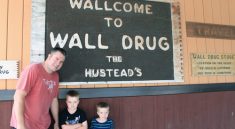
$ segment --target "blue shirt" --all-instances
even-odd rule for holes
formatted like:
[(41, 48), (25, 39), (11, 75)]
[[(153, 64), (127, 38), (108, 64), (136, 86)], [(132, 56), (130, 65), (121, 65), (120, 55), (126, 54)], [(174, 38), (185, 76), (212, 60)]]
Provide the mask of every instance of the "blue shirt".
[(96, 118), (95, 118), (91, 121), (91, 125), (90, 129), (114, 129), (113, 122), (112, 120), (108, 118), (106, 122), (102, 123), (101, 123), (96, 120)]

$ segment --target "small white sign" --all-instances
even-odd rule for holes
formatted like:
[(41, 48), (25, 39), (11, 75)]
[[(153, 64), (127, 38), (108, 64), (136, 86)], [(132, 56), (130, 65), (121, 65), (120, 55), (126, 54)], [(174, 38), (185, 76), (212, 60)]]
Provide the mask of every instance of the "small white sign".
[(0, 60), (0, 79), (18, 79), (19, 67), (19, 62), (17, 61), (4, 61)]

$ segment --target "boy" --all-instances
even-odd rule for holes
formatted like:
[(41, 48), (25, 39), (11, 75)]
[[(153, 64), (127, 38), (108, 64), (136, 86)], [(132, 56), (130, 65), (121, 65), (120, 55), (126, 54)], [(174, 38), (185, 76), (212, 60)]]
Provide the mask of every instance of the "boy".
[(67, 108), (64, 109), (60, 114), (59, 120), (60, 122), (60, 127), (63, 129), (87, 129), (88, 127), (86, 116), (86, 115), (84, 111), (78, 108), (79, 100), (79, 94), (78, 92), (74, 90), (71, 90), (67, 92), (66, 96), (66, 100)]
[(99, 102), (96, 106), (98, 117), (99, 118), (94, 118), (91, 122), (91, 128), (89, 129), (114, 129), (113, 122), (112, 120), (108, 118), (109, 112), (109, 107), (108, 103), (103, 102)]

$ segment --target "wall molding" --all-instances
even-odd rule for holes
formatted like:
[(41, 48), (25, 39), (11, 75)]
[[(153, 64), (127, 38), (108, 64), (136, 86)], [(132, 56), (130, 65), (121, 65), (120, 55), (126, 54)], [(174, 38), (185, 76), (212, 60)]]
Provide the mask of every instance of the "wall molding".
[[(79, 88), (73, 90), (77, 90), (80, 94), (81, 98), (91, 98), (112, 97), (121, 97), (142, 96), (161, 95), (182, 94), (198, 93), (205, 92), (212, 92), (231, 91), (235, 91), (235, 83), (218, 83), (214, 84), (199, 84), (185, 85), (181, 85), (173, 86), (175, 85), (169, 86), (157, 86), (145, 87), (147, 86), (139, 87), (118, 88)], [(13, 100), (13, 97), (15, 90), (0, 90), (0, 101)], [(60, 89), (59, 99), (64, 99), (65, 97), (66, 92), (71, 89)]]

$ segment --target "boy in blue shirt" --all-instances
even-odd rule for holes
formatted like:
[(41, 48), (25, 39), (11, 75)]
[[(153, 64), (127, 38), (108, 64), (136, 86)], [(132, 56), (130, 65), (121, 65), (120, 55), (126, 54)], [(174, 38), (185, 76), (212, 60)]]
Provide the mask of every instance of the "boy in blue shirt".
[(114, 129), (113, 121), (112, 120), (108, 118), (109, 112), (109, 107), (108, 103), (103, 102), (99, 102), (96, 106), (98, 117), (99, 118), (94, 118), (91, 122), (91, 128), (89, 129)]

